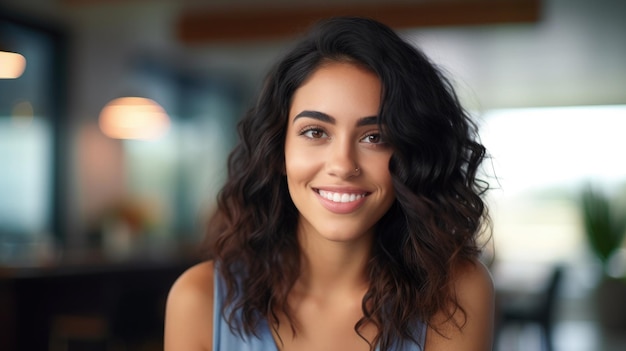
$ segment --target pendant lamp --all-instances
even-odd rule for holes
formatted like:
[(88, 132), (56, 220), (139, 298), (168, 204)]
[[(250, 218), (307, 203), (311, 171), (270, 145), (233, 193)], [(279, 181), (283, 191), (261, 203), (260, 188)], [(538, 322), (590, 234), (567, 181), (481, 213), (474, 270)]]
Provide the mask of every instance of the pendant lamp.
[(24, 56), (20, 54), (12, 52), (4, 51), (0, 51), (0, 79), (14, 79), (20, 77), (23, 73), (25, 69), (26, 65), (26, 60)]
[(154, 100), (142, 97), (122, 97), (113, 100), (106, 104), (102, 110), (99, 117), (99, 126), (102, 132), (108, 137), (118, 139), (130, 139), (145, 140), (156, 139), (164, 135), (170, 127), (170, 118), (164, 109)]

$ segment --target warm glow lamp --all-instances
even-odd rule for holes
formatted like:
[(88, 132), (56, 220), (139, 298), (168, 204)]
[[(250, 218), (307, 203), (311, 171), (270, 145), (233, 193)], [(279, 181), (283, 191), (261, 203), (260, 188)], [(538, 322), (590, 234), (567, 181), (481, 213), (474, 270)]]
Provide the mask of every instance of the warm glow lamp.
[(11, 52), (0, 51), (0, 79), (14, 79), (20, 77), (23, 73), (25, 69), (26, 65), (26, 60), (24, 56), (20, 54)]
[(99, 117), (99, 125), (102, 132), (109, 137), (119, 139), (138, 139), (142, 140), (155, 139), (163, 135), (168, 129), (170, 125), (170, 120), (165, 110), (155, 101), (147, 98), (137, 97), (122, 97), (113, 100), (106, 105), (102, 110)]

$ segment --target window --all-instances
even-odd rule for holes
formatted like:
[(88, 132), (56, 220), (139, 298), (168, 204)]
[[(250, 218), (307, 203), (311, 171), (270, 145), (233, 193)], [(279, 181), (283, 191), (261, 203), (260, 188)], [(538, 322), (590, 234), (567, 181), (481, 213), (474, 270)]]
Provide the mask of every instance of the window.
[(151, 95), (164, 106), (171, 119), (171, 128), (163, 137), (153, 140), (123, 140), (125, 175), (130, 201), (138, 201), (152, 219), (146, 240), (156, 240), (157, 245), (160, 240), (194, 241), (204, 236), (204, 221), (213, 208), (217, 193), (226, 177), (226, 159), (236, 139), (235, 126), (242, 113), (241, 88), (230, 79), (223, 79), (210, 73), (199, 73), (189, 74), (148, 62), (134, 69), (134, 77), (146, 91), (151, 87)]
[(0, 263), (17, 259), (28, 259), (25, 254), (32, 252), (32, 246), (61, 235), (63, 207), (61, 197), (63, 189), (62, 165), (64, 161), (61, 150), (63, 129), (62, 117), (64, 105), (65, 84), (63, 71), (65, 39), (63, 32), (55, 28), (32, 24), (20, 18), (13, 18), (4, 13), (0, 17), (0, 50), (21, 53), (27, 60), (26, 69), (20, 77), (15, 79), (0, 79)]
[(494, 242), (496, 258), (505, 261), (520, 261), (542, 263), (580, 261), (581, 257), (591, 258), (582, 230), (579, 208), (580, 194), (584, 186), (589, 183), (615, 194), (626, 192), (626, 164), (623, 153), (626, 148), (626, 106), (584, 106), (495, 110), (486, 112), (482, 117), (481, 138), (493, 158), (488, 166), (493, 168), (497, 179), (491, 179), (490, 208), (494, 223)]

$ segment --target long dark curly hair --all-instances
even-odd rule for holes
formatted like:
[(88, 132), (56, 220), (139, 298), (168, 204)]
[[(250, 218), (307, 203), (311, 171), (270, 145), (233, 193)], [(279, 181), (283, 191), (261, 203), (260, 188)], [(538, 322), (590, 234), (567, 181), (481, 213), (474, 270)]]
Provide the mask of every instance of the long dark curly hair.
[(269, 73), (256, 103), (238, 124), (239, 142), (229, 157), (227, 181), (218, 196), (218, 207), (209, 224), (210, 253), (227, 285), (225, 316), (232, 330), (240, 334), (254, 334), (259, 323), (266, 318), (275, 329), (278, 323), (277, 313), (287, 316), (293, 331), (297, 332), (288, 301), (290, 290), (299, 276), (301, 261), (296, 229), (299, 214), (290, 197), (284, 172), (284, 151), (289, 109), (295, 91), (324, 62), (351, 62), (367, 68), (378, 76), (383, 86), (379, 120), (383, 138), (394, 150), (389, 165), (396, 196), (395, 202), (377, 224), (372, 255), (367, 267), (369, 287), (362, 301), (363, 318), (354, 326), (357, 334), (366, 323), (373, 323), (379, 330), (374, 340), (366, 340), (372, 349), (378, 346), (383, 351), (400, 342), (418, 339), (413, 330), (416, 323), (423, 322), (438, 330), (431, 317), (440, 312), (461, 329), (465, 320), (452, 317), (459, 311), (465, 315), (451, 286), (453, 273), (462, 261), (474, 262), (480, 252), (478, 237), (488, 220), (482, 196), (489, 186), (476, 177), (479, 166), (486, 156), (484, 147), (478, 141), (477, 128), (459, 102), (450, 82), (424, 54), (385, 25), (371, 19), (340, 16), (319, 22)]

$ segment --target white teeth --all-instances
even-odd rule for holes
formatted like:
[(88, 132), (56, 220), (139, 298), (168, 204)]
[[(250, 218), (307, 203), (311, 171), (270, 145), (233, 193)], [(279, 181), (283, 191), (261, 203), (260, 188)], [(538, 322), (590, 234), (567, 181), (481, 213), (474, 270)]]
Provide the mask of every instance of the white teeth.
[(319, 190), (319, 194), (324, 198), (330, 200), (334, 202), (342, 202), (340, 203), (352, 202), (364, 197), (366, 195), (362, 194), (336, 193), (327, 191)]

